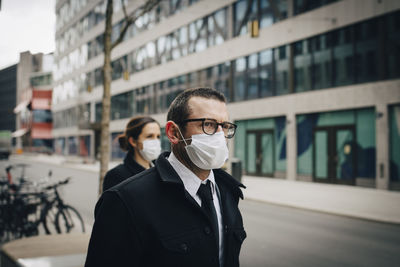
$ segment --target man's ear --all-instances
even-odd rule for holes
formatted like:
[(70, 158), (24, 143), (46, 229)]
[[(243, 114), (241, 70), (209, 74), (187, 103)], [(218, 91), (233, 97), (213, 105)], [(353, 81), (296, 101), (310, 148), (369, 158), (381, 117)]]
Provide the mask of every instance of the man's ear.
[(137, 148), (137, 144), (134, 140), (133, 137), (129, 137), (128, 140), (129, 143), (132, 147)]
[(172, 121), (168, 121), (165, 126), (165, 131), (166, 135), (171, 143), (172, 144), (178, 144), (178, 143), (181, 138), (180, 134), (179, 133), (178, 126)]

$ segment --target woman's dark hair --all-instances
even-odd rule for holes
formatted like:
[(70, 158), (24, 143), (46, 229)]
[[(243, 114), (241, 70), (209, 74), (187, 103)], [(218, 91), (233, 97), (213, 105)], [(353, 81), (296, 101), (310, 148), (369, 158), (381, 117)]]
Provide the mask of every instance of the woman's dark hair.
[(119, 135), (118, 138), (119, 144), (122, 150), (126, 151), (133, 150), (133, 147), (129, 144), (128, 140), (131, 136), (134, 140), (137, 140), (142, 131), (146, 124), (154, 122), (158, 123), (157, 121), (152, 118), (148, 116), (137, 116), (135, 117), (134, 117), (129, 121), (123, 134)]

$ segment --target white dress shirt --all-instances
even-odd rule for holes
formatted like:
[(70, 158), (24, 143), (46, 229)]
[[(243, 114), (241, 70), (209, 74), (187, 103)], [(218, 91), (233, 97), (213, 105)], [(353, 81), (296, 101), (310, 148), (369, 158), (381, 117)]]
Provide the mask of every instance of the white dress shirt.
[(219, 235), (219, 259), (222, 263), (223, 239), (223, 230), (221, 210), (218, 195), (219, 193), (217, 192), (218, 188), (215, 182), (213, 171), (211, 169), (209, 176), (203, 181), (177, 159), (175, 155), (171, 152), (168, 160), (171, 165), (177, 173), (182, 181), (186, 190), (201, 207), (201, 198), (196, 194), (201, 184), (206, 184), (207, 180), (210, 180), (212, 194), (213, 198), (213, 202), (217, 216), (218, 221)]

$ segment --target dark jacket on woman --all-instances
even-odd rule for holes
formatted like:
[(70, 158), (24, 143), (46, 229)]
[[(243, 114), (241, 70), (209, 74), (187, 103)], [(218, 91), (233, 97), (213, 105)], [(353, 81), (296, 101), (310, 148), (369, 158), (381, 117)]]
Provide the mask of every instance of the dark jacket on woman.
[(126, 155), (124, 159), (123, 164), (120, 164), (106, 173), (103, 184), (103, 191), (104, 191), (120, 183), (126, 179), (139, 173), (145, 170), (145, 168), (139, 164), (134, 160), (134, 155), (132, 151), (129, 151)]
[[(126, 180), (118, 185), (103, 193), (95, 207), (95, 220), (89, 245), (85, 266), (90, 267), (114, 266), (167, 267), (220, 267), (219, 260), (219, 251), (212, 230), (212, 221), (185, 189), (181, 179), (167, 160), (168, 152), (160, 155), (154, 167)], [(242, 192), (240, 188), (244, 186), (224, 171), (218, 169), (213, 171), (220, 194), (221, 210), (224, 230), (223, 255), (224, 267), (239, 267), (239, 255), (242, 243), (246, 237), (241, 214), (238, 208), (239, 198), (243, 198)]]

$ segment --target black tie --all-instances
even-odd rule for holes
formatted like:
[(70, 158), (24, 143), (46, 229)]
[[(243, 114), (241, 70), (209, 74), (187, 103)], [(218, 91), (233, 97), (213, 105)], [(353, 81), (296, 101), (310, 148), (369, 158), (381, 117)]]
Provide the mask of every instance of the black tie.
[(202, 206), (202, 208), (209, 217), (212, 222), (213, 226), (213, 230), (215, 234), (218, 248), (219, 246), (219, 232), (218, 221), (216, 211), (213, 202), (213, 198), (211, 190), (210, 182), (211, 181), (207, 180), (206, 184), (201, 184), (197, 192), (202, 202), (201, 208)]

